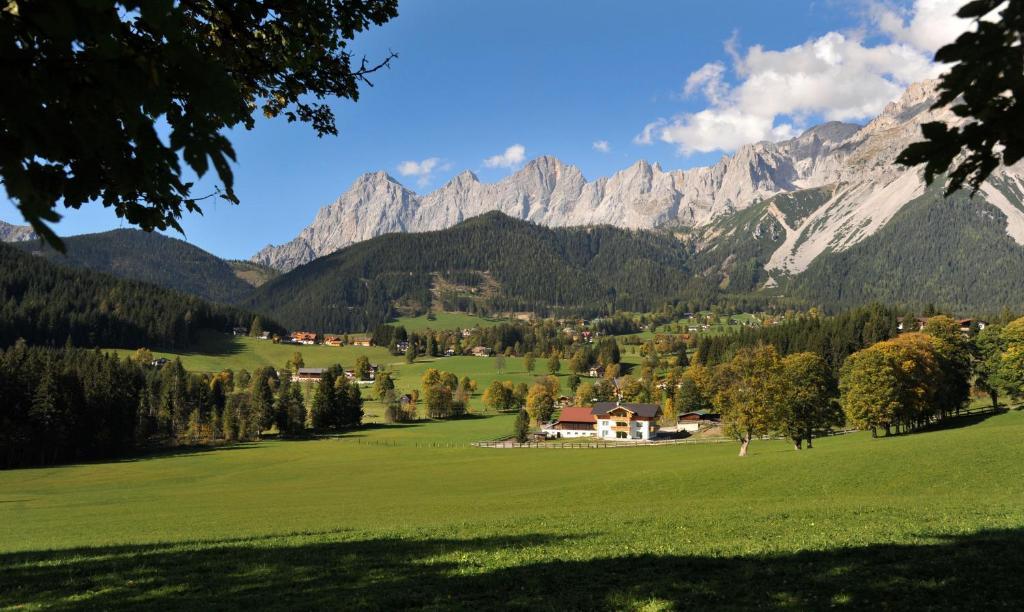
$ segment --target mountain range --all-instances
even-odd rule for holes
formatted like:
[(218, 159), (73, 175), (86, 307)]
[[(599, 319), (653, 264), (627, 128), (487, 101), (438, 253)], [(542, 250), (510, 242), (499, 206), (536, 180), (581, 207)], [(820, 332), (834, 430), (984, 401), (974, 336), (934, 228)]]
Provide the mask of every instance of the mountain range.
[[(587, 181), (580, 170), (548, 155), (532, 160), (515, 173), (495, 183), (482, 183), (471, 171), (463, 171), (439, 189), (424, 195), (415, 193), (384, 172), (364, 174), (335, 202), (319, 210), (313, 222), (289, 243), (263, 248), (251, 260), (284, 271), (358, 242), (388, 233), (436, 231), (489, 211), (499, 211), (511, 217), (554, 227), (606, 224), (629, 229), (670, 228), (694, 234), (702, 248), (714, 248), (721, 224), (761, 202), (785, 194), (802, 203), (799, 215), (783, 215), (778, 207), (768, 207), (765, 213), (777, 219), (785, 236), (763, 267), (774, 284), (778, 277), (801, 272), (822, 254), (846, 250), (882, 229), (901, 208), (926, 192), (920, 172), (893, 163), (906, 145), (920, 139), (920, 124), (931, 120), (957, 121), (949, 110), (929, 110), (935, 99), (935, 82), (916, 83), (865, 126), (834, 122), (819, 125), (790, 140), (749, 144), (710, 167), (668, 171), (642, 160), (609, 177)], [(1000, 170), (983, 190), (983, 199), (1007, 216), (1007, 232), (1017, 243), (1024, 244), (1024, 213), (1021, 209), (1022, 167)]]
[(490, 312), (528, 310), (544, 313), (585, 313), (590, 316), (622, 309), (653, 309), (670, 302), (700, 305), (727, 303), (738, 308), (761, 308), (770, 303), (838, 309), (874, 300), (913, 307), (932, 304), (969, 315), (1024, 307), (1024, 167), (999, 168), (978, 192), (944, 195), (940, 183), (926, 187), (919, 172), (894, 163), (904, 146), (919, 139), (921, 122), (954, 119), (947, 110), (933, 111), (934, 83), (915, 84), (866, 126), (832, 122), (819, 125), (788, 141), (747, 145), (711, 167), (669, 171), (642, 161), (610, 177), (587, 181), (577, 168), (545, 155), (504, 179), (488, 185), (465, 171), (431, 194), (417, 195), (383, 172), (364, 174), (338, 201), (320, 210), (312, 224), (286, 245), (265, 248), (249, 262), (224, 261), (181, 240), (129, 230), (67, 238), (67, 257), (41, 248), (28, 228), (0, 224), (0, 238), (56, 262), (149, 282), (268, 315), (288, 326), (330, 331), (363, 331), (398, 314), (415, 314), (434, 308)]

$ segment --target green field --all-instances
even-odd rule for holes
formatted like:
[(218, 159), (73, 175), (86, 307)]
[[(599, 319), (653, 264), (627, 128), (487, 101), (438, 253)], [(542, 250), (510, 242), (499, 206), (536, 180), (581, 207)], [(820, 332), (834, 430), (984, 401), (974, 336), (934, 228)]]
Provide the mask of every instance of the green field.
[(389, 324), (404, 326), (408, 332), (419, 332), (429, 329), (438, 331), (445, 330), (481, 328), (493, 326), (506, 320), (500, 319), (493, 319), (481, 317), (459, 312), (437, 312), (432, 315), (435, 319), (431, 320), (427, 315), (412, 317), (401, 317)]
[(452, 422), (374, 427), (340, 437), (307, 441), (272, 441), (114, 462), (0, 472), (0, 608), (198, 609), (249, 608), (423, 609), (768, 608), (1020, 609), (1024, 596), (1019, 567), (1024, 558), (1024, 479), (1024, 411), (956, 420), (945, 429), (880, 440), (857, 434), (817, 441), (812, 451), (795, 452), (782, 442), (754, 442), (751, 458), (739, 459), (733, 444), (610, 449), (477, 449), (463, 443), (507, 432), (511, 417), (480, 417)]

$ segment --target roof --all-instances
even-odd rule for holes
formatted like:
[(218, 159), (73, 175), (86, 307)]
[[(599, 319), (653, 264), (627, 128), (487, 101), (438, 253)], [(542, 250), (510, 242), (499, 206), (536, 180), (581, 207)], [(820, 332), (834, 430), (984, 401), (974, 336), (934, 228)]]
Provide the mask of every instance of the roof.
[(298, 368), (297, 373), (299, 375), (322, 375), (326, 368), (309, 368), (301, 367), (303, 368)]
[(584, 423), (589, 423), (594, 424), (596, 420), (590, 408), (586, 407), (565, 407), (561, 412), (557, 422)]
[(618, 407), (624, 408), (641, 417), (656, 417), (660, 412), (660, 408), (657, 404), (637, 403), (598, 402), (594, 404), (593, 411), (593, 415), (603, 415)]

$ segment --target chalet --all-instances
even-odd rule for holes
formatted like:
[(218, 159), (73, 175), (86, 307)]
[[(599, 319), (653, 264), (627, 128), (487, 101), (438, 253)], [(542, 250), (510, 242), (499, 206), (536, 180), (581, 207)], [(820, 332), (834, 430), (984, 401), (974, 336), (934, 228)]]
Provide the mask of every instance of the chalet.
[(480, 357), (489, 357), (492, 353), (492, 349), (488, 347), (482, 346), (476, 346), (471, 351), (473, 356)]
[(592, 411), (596, 421), (597, 437), (604, 439), (649, 440), (655, 436), (658, 430), (657, 420), (661, 413), (661, 408), (656, 404), (608, 402), (600, 402), (595, 404)]
[(592, 366), (589, 371), (589, 376), (596, 378), (603, 377), (606, 371), (604, 366)]
[(341, 347), (343, 344), (343, 338), (339, 336), (327, 335), (324, 339), (324, 345), (337, 347)]
[(325, 370), (325, 368), (307, 368), (303, 367), (298, 369), (292, 377), (292, 382), (318, 382), (320, 381)]
[(407, 351), (410, 345), (408, 341), (400, 341), (396, 343), (395, 348), (398, 353), (403, 354)]
[(971, 328), (975, 325), (979, 331), (984, 330), (987, 325), (984, 321), (968, 318), (964, 319), (959, 319), (957, 323), (961, 332), (967, 334), (971, 332)]
[(908, 331), (918, 331), (923, 330), (927, 320), (919, 317), (914, 319), (914, 330), (907, 329), (903, 321), (899, 321), (897, 324), (897, 328), (899, 332)]
[(544, 432), (550, 437), (562, 438), (571, 437), (593, 437), (597, 436), (596, 419), (591, 409), (587, 407), (568, 407), (562, 409), (558, 420), (544, 428)]
[(308, 345), (312, 345), (316, 343), (317, 334), (313, 332), (296, 331), (291, 333), (291, 342), (298, 344)]
[(694, 432), (698, 431), (702, 425), (711, 425), (719, 423), (719, 415), (706, 410), (700, 410), (679, 414), (677, 430), (680, 431)]
[(369, 337), (354, 337), (350, 339), (350, 344), (354, 346), (368, 347), (372, 346), (372, 339)]
[(150, 366), (156, 368), (160, 368), (164, 366), (169, 363), (169, 359), (161, 357), (151, 361)]
[(233, 330), (233, 335), (236, 336), (244, 336), (248, 335), (248, 331), (246, 328), (242, 327), (234, 327)]

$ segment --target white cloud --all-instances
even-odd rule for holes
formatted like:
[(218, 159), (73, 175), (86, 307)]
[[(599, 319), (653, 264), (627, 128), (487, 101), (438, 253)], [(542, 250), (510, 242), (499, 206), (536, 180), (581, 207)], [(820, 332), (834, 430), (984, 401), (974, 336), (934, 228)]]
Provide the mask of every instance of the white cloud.
[(444, 171), (450, 169), (451, 164), (443, 161), (440, 157), (432, 157), (419, 161), (410, 160), (401, 162), (397, 167), (399, 174), (403, 176), (413, 176), (417, 177), (417, 185), (424, 186), (430, 183), (434, 171)]
[(934, 54), (938, 48), (953, 41), (966, 30), (970, 23), (955, 16), (965, 0), (915, 0), (911, 11), (896, 9), (880, 2), (872, 3), (872, 15), (879, 29), (894, 40), (911, 45), (917, 49)]
[(602, 153), (606, 153), (610, 152), (611, 148), (610, 143), (606, 140), (599, 140), (592, 143), (592, 147), (593, 149)]
[(489, 168), (509, 168), (517, 166), (525, 160), (525, 147), (520, 144), (515, 144), (505, 149), (503, 153), (486, 158), (482, 163)]
[[(701, 110), (647, 123), (633, 141), (638, 144), (671, 143), (683, 154), (734, 150), (741, 145), (764, 140), (775, 141), (793, 137), (818, 119), (859, 122), (875, 116), (913, 82), (938, 76), (942, 69), (931, 61), (933, 47), (952, 41), (970, 23), (953, 17), (952, 26), (946, 11), (949, 0), (917, 0), (908, 25), (892, 10), (875, 4), (872, 14), (879, 29), (890, 39), (870, 46), (857, 34), (828, 33), (782, 51), (764, 49), (760, 44), (741, 50), (734, 34), (725, 44), (735, 82), (726, 80), (730, 69), (721, 61), (708, 63), (689, 75), (682, 90), (686, 97), (700, 96), (708, 104)], [(936, 34), (927, 28), (935, 28), (942, 34)]]

